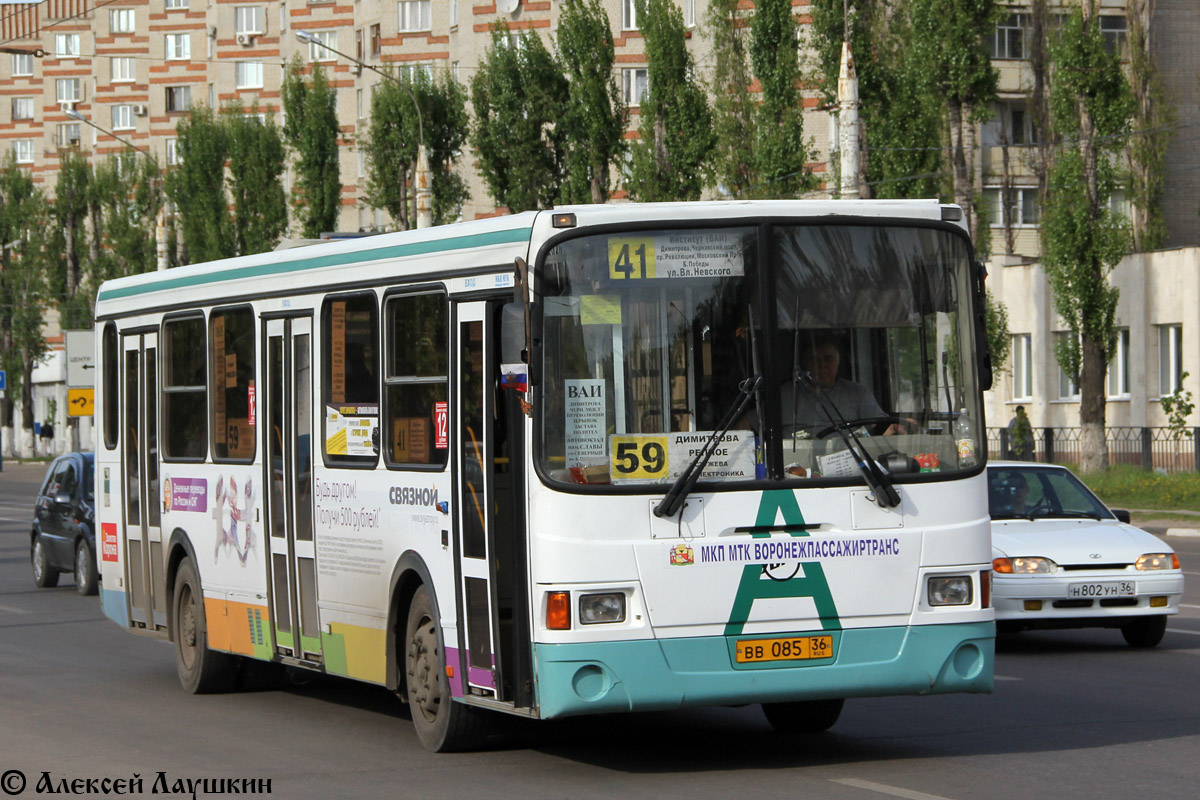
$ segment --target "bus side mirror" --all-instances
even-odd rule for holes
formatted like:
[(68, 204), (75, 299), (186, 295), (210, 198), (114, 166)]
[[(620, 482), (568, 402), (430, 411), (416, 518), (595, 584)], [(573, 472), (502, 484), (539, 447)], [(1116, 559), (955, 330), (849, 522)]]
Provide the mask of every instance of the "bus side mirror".
[[(531, 329), (527, 340), (525, 325), (525, 307), (523, 303), (515, 302), (505, 304), (502, 310), (501, 321), (501, 363), (525, 363), (528, 367), (528, 378), (530, 386), (540, 383), (542, 318), (540, 305), (532, 302), (529, 307)], [(532, 353), (527, 351), (526, 342), (531, 343)]]
[(982, 261), (975, 261), (974, 266), (974, 278), (972, 282), (975, 288), (975, 328), (976, 350), (979, 373), (980, 391), (988, 391), (993, 386), (993, 367), (987, 333), (986, 291), (984, 282), (987, 274), (986, 267)]

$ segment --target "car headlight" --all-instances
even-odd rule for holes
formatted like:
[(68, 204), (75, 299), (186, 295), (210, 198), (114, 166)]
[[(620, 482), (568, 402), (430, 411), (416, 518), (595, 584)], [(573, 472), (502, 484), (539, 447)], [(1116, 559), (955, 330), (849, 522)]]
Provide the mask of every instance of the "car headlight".
[(1038, 557), (1018, 557), (1011, 559), (1013, 574), (1046, 574), (1055, 572), (1057, 569), (1057, 564), (1048, 558)]
[(972, 581), (971, 576), (933, 576), (928, 579), (927, 588), (927, 598), (930, 606), (943, 606), (968, 605), (972, 603), (973, 599)]
[(625, 596), (622, 592), (613, 593), (593, 594), (582, 595), (579, 600), (579, 620), (581, 624), (616, 623), (624, 621), (626, 616), (626, 607)]
[(1153, 553), (1140, 556), (1135, 563), (1136, 569), (1146, 571), (1176, 569), (1180, 567), (1178, 558), (1175, 553)]

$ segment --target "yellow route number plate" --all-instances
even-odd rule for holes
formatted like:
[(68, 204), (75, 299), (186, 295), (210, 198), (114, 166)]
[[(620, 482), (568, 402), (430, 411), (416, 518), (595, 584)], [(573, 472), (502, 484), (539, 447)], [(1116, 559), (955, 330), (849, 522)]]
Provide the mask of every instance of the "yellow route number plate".
[(614, 280), (628, 280), (651, 279), (656, 278), (655, 255), (655, 240), (649, 237), (613, 237), (608, 240), (608, 247), (610, 278)]
[(660, 479), (669, 475), (668, 436), (631, 436), (610, 436), (610, 473), (613, 480)]
[(833, 656), (833, 636), (823, 635), (749, 640), (740, 640), (736, 643), (735, 656), (737, 663), (756, 663), (780, 661), (826, 659)]

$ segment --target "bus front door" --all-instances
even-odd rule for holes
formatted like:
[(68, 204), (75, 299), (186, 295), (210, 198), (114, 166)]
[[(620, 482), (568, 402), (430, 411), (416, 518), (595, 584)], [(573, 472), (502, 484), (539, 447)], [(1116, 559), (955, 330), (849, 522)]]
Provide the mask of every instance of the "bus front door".
[(453, 441), (457, 535), (457, 603), (460, 643), (459, 664), (466, 692), (527, 707), (532, 699), (524, 545), (520, 483), (508, 430), (520, 430), (520, 412), (516, 394), (499, 388), (498, 325), (503, 300), (458, 303), (456, 316), (455, 415)]
[(124, 475), (122, 480), (125, 530), (125, 563), (130, 615), (134, 627), (167, 634), (167, 605), (161, 522), (157, 412), (158, 408), (157, 333), (147, 332), (123, 336), (122, 421)]
[(261, 426), (266, 457), (266, 546), (270, 568), (270, 597), (275, 646), (281, 656), (307, 662), (321, 662), (322, 655), (317, 597), (317, 571), (313, 532), (312, 463), (312, 323), (310, 318), (269, 319), (265, 324), (265, 386), (263, 414), (267, 424)]

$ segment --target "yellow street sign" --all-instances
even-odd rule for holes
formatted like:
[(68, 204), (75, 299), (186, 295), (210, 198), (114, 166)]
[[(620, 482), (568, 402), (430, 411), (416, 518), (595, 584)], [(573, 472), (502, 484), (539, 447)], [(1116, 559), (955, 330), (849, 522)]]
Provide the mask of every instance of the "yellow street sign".
[(68, 388), (68, 415), (73, 417), (92, 416), (94, 412), (94, 388)]

